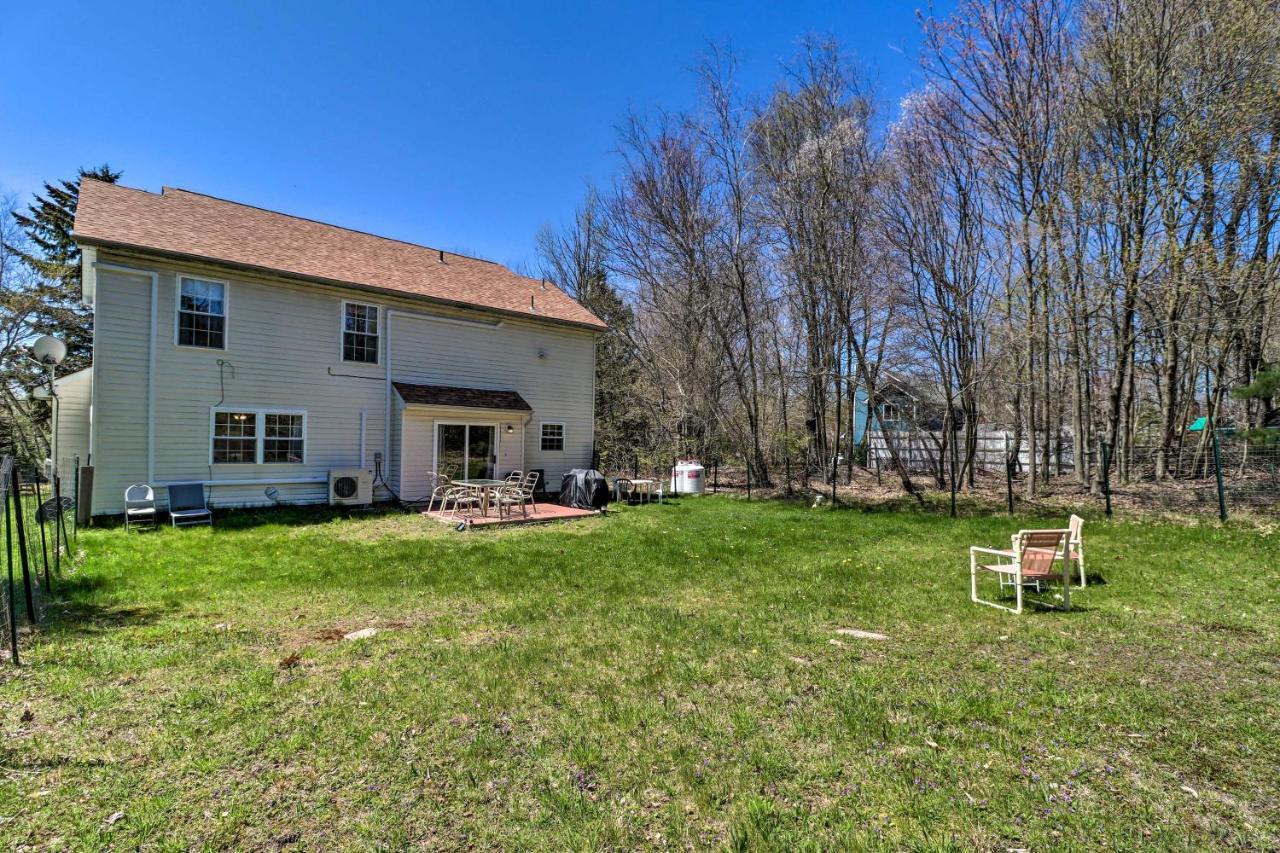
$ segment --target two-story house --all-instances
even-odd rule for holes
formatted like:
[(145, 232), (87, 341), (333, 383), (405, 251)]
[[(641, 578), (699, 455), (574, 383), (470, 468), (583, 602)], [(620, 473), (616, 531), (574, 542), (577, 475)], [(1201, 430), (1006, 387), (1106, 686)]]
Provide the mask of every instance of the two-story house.
[(73, 231), (83, 253), (83, 301), (94, 313), (93, 367), (58, 381), (58, 456), (93, 466), (92, 514), (122, 513), (124, 491), (131, 483), (151, 483), (163, 501), (165, 483), (208, 482), (210, 504), (223, 507), (325, 501), (330, 469), (362, 468), (379, 472), (378, 496), (417, 501), (429, 494), (430, 475), (448, 464), (465, 477), (501, 476), (511, 469), (541, 469), (553, 490), (566, 469), (589, 466), (593, 449), (594, 343), (602, 321), (552, 284), (518, 275), (502, 265), (172, 188), (158, 194), (84, 179)]

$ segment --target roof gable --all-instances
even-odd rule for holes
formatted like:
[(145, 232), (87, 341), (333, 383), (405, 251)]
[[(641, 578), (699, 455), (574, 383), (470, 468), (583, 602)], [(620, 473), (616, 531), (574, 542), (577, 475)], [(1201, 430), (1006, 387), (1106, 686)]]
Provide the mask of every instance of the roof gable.
[(75, 239), (89, 245), (132, 248), (321, 281), (386, 291), (444, 303), (472, 306), (535, 319), (604, 329), (603, 322), (553, 284), (521, 276), (499, 264), (168, 187), (158, 194), (85, 178), (81, 184), (74, 228)]

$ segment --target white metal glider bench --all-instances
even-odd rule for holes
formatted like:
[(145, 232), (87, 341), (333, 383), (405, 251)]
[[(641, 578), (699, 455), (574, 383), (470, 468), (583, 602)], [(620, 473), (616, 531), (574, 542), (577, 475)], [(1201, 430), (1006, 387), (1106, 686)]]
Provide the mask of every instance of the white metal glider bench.
[[(1024, 593), (1029, 586), (1038, 594), (1045, 585), (1061, 583), (1062, 589), (1062, 610), (1070, 609), (1071, 574), (1068, 542), (1071, 532), (1064, 529), (1048, 530), (1023, 530), (1013, 537), (1013, 548), (1007, 551), (976, 546), (970, 547), (971, 577), (971, 601), (1018, 614), (1023, 610)], [(999, 578), (1001, 591), (1012, 586), (1016, 602), (1015, 607), (980, 598), (978, 594), (978, 571), (993, 573)], [(978, 562), (995, 556), (996, 562)], [(1039, 602), (1048, 606), (1057, 606), (1044, 602)], [(1055, 562), (1059, 563), (1059, 568), (1055, 569)]]

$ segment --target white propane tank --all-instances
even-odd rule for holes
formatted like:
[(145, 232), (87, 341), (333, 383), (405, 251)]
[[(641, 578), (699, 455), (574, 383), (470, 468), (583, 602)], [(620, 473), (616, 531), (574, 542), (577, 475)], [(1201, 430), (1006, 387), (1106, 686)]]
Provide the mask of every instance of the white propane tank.
[(677, 463), (673, 470), (671, 485), (672, 494), (683, 495), (703, 495), (705, 484), (705, 467), (696, 460), (685, 460)]

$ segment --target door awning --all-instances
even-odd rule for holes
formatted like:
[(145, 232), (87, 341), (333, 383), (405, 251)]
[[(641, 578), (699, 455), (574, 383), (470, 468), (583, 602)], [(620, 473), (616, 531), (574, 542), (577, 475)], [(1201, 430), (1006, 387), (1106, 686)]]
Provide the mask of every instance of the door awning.
[(407, 405), (420, 405), (532, 412), (532, 407), (514, 390), (479, 389), (451, 386), (414, 384), (393, 382), (394, 388)]

